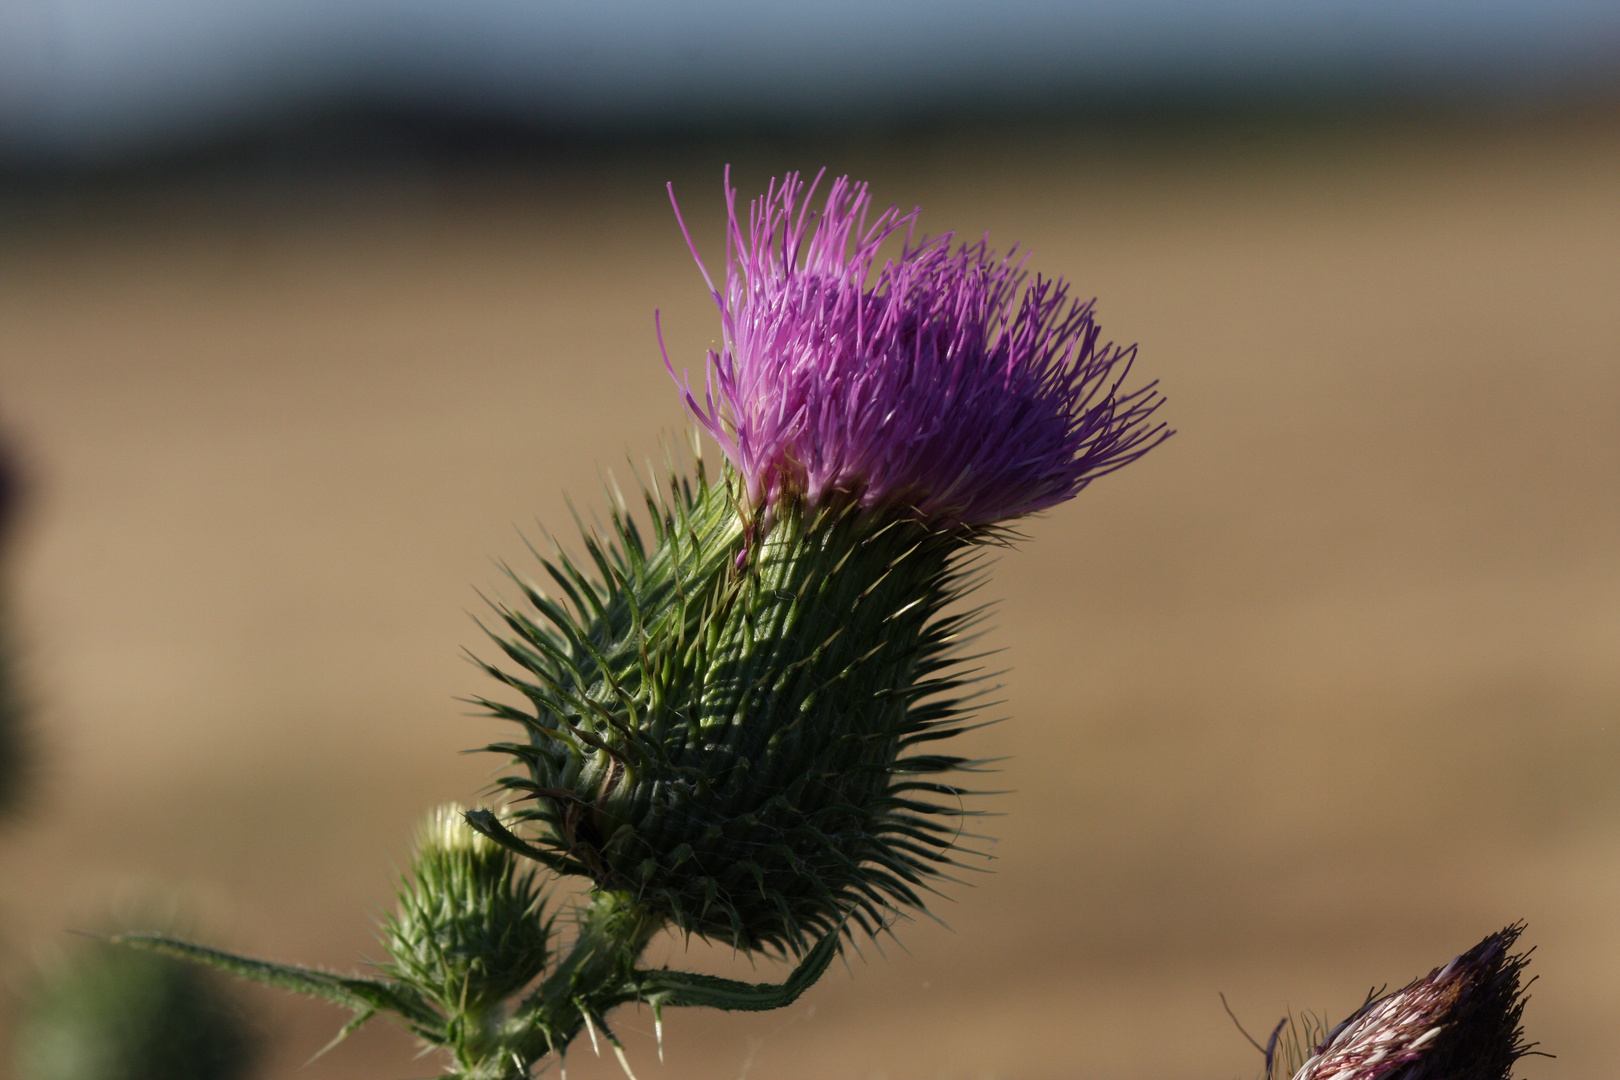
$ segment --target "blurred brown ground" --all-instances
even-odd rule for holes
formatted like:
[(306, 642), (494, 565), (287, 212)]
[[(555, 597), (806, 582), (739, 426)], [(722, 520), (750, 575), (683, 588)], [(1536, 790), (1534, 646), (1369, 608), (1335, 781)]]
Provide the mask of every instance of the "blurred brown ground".
[[(1163, 380), (1176, 439), (1037, 522), (993, 574), (1008, 721), (972, 736), (972, 752), (1008, 758), (994, 782), (994, 870), (921, 919), (778, 1015), (672, 1014), (666, 1066), (657, 1065), (646, 1013), (620, 1017), (642, 1079), (1028, 1080), (1250, 1077), (1258, 1060), (1221, 1011), (1220, 990), (1254, 1031), (1293, 1005), (1343, 1015), (1371, 985), (1403, 983), (1519, 917), (1536, 949), (1529, 1035), (1560, 1056), (1522, 1064), (1530, 1078), (1610, 1078), (1620, 1061), (1620, 294), (1620, 119), (1608, 116), (1225, 127), (1209, 132), (986, 131), (572, 158), (555, 164), (274, 179), (183, 178), (9, 202), (0, 221), (0, 416), (26, 451), (36, 499), (13, 569), (45, 760), (30, 814), (0, 837), (0, 923), (9, 987), (71, 927), (105, 927), (116, 911), (177, 889), (200, 935), (246, 952), (343, 968), (377, 951), (369, 935), (416, 817), (438, 801), (475, 798), (497, 760), (457, 754), (500, 732), (452, 699), (487, 688), (456, 650), (483, 646), (467, 615), (503, 585), (491, 558), (528, 563), (518, 531), (572, 533), (563, 494), (599, 506), (598, 469), (645, 457), (684, 423), (651, 334), (658, 306), (677, 362), (696, 366), (716, 324), (661, 190), (674, 179), (701, 243), (717, 252), (720, 164), (732, 158), (745, 194), (782, 169), (826, 165), (873, 179), (878, 199), (924, 206), (924, 225), (1031, 247), (1035, 265), (1098, 297), (1105, 334), (1141, 343), (1140, 375)], [(302, 1070), (341, 1018), (326, 1007), (264, 992), (253, 997), (277, 1043), (265, 1076), (409, 1078), (435, 1071), (381, 1023)], [(732, 971), (729, 956), (667, 944), (656, 958)], [(571, 1076), (618, 1075), (580, 1047)]]

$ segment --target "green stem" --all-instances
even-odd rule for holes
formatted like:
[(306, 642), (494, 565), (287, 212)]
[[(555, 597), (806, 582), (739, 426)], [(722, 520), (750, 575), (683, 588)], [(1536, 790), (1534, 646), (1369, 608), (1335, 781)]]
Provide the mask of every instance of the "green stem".
[(457, 1048), (458, 1080), (523, 1080), (531, 1074), (526, 1070), (551, 1053), (562, 1054), (588, 1024), (597, 1037), (606, 1037), (617, 1053), (620, 1048), (605, 1020), (614, 1007), (640, 1001), (659, 1009), (666, 1006), (704, 1006), (728, 1010), (770, 1010), (790, 1005), (823, 974), (838, 951), (839, 930), (827, 933), (782, 984), (756, 984), (668, 969), (640, 970), (635, 965), (641, 953), (664, 925), (664, 919), (622, 893), (600, 891), (575, 909), (578, 932), (570, 952), (502, 1026), (492, 1042), (475, 1045), (470, 1039)]
[[(549, 1053), (564, 1051), (589, 1022), (605, 1030), (604, 1015), (615, 1006), (637, 998), (635, 961), (664, 924), (664, 920), (620, 892), (594, 892), (588, 902), (576, 908), (578, 933), (571, 950), (505, 1025), (508, 1054), (515, 1054), (528, 1065)], [(481, 1080), (482, 1074), (468, 1073), (468, 1080)]]

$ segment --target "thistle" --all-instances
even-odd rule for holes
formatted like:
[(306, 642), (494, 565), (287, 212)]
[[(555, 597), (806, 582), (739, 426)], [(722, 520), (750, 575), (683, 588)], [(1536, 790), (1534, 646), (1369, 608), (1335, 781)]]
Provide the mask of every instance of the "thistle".
[(1519, 978), (1528, 956), (1509, 954), (1524, 927), (1516, 923), (1488, 937), (1467, 952), (1398, 991), (1371, 1002), (1336, 1028), (1296, 1075), (1296, 1080), (1432, 1080), (1509, 1080), (1514, 1062), (1527, 1053), (1520, 1023), (1524, 1006)]
[(1091, 305), (1071, 303), (1061, 282), (1027, 281), (1020, 267), (979, 245), (952, 248), (950, 235), (910, 242), (870, 280), (881, 245), (916, 219), (889, 209), (870, 220), (866, 187), (836, 180), (812, 225), (807, 187), (792, 175), (753, 204), (745, 231), (731, 190), (726, 294), (710, 288), (720, 309), (724, 348), (712, 354), (705, 402), (686, 389), (686, 404), (729, 459), (722, 483), (674, 484), (669, 504), (648, 500), (654, 528), (650, 549), (621, 511), (607, 542), (586, 538), (596, 578), (559, 555), (546, 568), (561, 597), (523, 585), (542, 622), (504, 607), (502, 648), (521, 673), (487, 670), (528, 699), (528, 710), (484, 701), (495, 714), (523, 725), (528, 741), (494, 746), (526, 767), (503, 786), (538, 805), (524, 816), (544, 826), (525, 854), (628, 896), (684, 933), (720, 939), (738, 948), (803, 953), (819, 937), (849, 925), (877, 934), (903, 909), (924, 909), (923, 893), (954, 863), (965, 791), (940, 777), (972, 763), (931, 750), (969, 718), (968, 677), (952, 653), (980, 613), (955, 606), (972, 589), (974, 555), (1004, 520), (1051, 506), (1144, 453), (1167, 433), (1149, 422), (1160, 401), (1152, 387), (1121, 392), (1134, 352), (1098, 344)]
[[(814, 188), (791, 175), (753, 204), (744, 230), (730, 185), (726, 292), (710, 287), (721, 313), (723, 349), (710, 355), (703, 401), (683, 382), (686, 405), (726, 454), (718, 477), (697, 468), (645, 486), (645, 525), (617, 498), (606, 537), (585, 529), (583, 564), (559, 549), (542, 562), (546, 586), (513, 574), (525, 604), (499, 605), (493, 638), (506, 659), (481, 665), (520, 701), (475, 698), (522, 737), (488, 746), (514, 766), (496, 785), (515, 809), (467, 813), (476, 841), (442, 815), (430, 828), (384, 938), (392, 958), (381, 978), (349, 979), (230, 957), (159, 938), (138, 941), (323, 996), (357, 1011), (351, 1027), (378, 1011), (393, 1012), (429, 1044), (450, 1050), (464, 1079), (515, 1077), (583, 1032), (618, 1049), (607, 1016), (618, 1004), (685, 1005), (758, 1010), (785, 1006), (821, 975), (847, 935), (891, 932), (973, 850), (958, 775), (976, 763), (938, 749), (972, 722), (980, 674), (963, 651), (983, 611), (968, 605), (987, 543), (1009, 541), (1008, 521), (1056, 505), (1163, 441), (1155, 388), (1122, 389), (1135, 351), (1100, 344), (1092, 307), (981, 244), (953, 247), (951, 234), (915, 240), (915, 214), (872, 213), (866, 186), (835, 180), (818, 215), (809, 209)], [(665, 928), (799, 961), (783, 984), (759, 985), (636, 966), (647, 943)], [(567, 948), (553, 951), (535, 887), (515, 858), (588, 881)], [(879, 253), (892, 238), (900, 250), (879, 268)]]
[(1514, 1062), (1533, 1051), (1524, 1041), (1521, 1023), (1525, 1002), (1520, 979), (1529, 955), (1510, 953), (1525, 926), (1518, 922), (1492, 934), (1465, 953), (1397, 991), (1369, 1000), (1363, 1007), (1323, 1035), (1307, 1013), (1305, 1031), (1316, 1037), (1302, 1041), (1297, 1023), (1285, 1034), (1291, 1017), (1278, 1024), (1266, 1049), (1266, 1078), (1292, 1076), (1294, 1080), (1510, 1080)]
[(552, 927), (533, 871), (521, 869), (512, 855), (466, 825), (463, 807), (450, 805), (433, 812), (420, 831), (410, 875), (399, 884), (397, 912), (383, 920), (383, 941), (391, 959), (385, 969), (398, 983), (415, 987), (446, 1020), (446, 1042), (462, 1051), (464, 1065), (475, 1064), (495, 1039), (503, 1002), (526, 987), (546, 966)]

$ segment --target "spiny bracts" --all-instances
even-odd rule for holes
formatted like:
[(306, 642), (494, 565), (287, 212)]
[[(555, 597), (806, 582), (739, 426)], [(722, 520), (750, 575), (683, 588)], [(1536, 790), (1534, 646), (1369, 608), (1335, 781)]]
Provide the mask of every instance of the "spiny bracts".
[(485, 700), (492, 713), (523, 725), (529, 739), (491, 746), (527, 767), (501, 784), (534, 807), (519, 814), (544, 826), (525, 850), (558, 872), (582, 875), (657, 912), (677, 929), (745, 948), (799, 953), (849, 923), (876, 934), (900, 908), (920, 908), (930, 881), (949, 865), (961, 831), (962, 789), (933, 778), (969, 764), (926, 746), (959, 731), (966, 704), (952, 651), (979, 612), (949, 609), (971, 586), (972, 534), (862, 513), (853, 503), (790, 508), (760, 537), (745, 533), (734, 477), (711, 485), (700, 470), (695, 483), (671, 480), (668, 500), (647, 499), (654, 527), (650, 549), (627, 514), (614, 512), (612, 539), (586, 538), (594, 577), (560, 554), (544, 564), (561, 597), (524, 582), (526, 598), (544, 621), (503, 606), (501, 648), (521, 670), (486, 669), (528, 699), (528, 709)]
[(398, 886), (398, 909), (382, 921), (382, 937), (391, 959), (387, 967), (393, 978), (416, 989), (453, 1019), (467, 1015), (475, 1020), (537, 977), (547, 964), (551, 927), (532, 865), (526, 868), (518, 858), (467, 825), (462, 808), (453, 804), (434, 810), (420, 830), (410, 873)]

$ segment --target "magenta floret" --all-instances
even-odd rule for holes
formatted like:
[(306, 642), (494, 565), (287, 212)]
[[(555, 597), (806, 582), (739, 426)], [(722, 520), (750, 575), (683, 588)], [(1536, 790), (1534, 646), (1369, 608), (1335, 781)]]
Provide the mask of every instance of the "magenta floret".
[[(1091, 302), (1071, 301), (1065, 282), (1026, 274), (1023, 258), (999, 257), (983, 242), (952, 247), (953, 233), (914, 239), (917, 211), (886, 210), (871, 219), (868, 186), (842, 177), (832, 182), (821, 214), (809, 207), (816, 186), (791, 173), (750, 205), (746, 230), (738, 219), (728, 170), (725, 187), (729, 211), (726, 282), (723, 295), (697, 259), (722, 315), (722, 349), (709, 354), (704, 402), (683, 382), (686, 405), (741, 475), (750, 507), (769, 513), (786, 499), (817, 506), (839, 493), (867, 507), (892, 507), (944, 525), (984, 525), (1039, 511), (1072, 497), (1090, 482), (1140, 457), (1171, 433), (1151, 419), (1163, 400), (1153, 384), (1122, 393), (1136, 348), (1101, 344)], [(904, 231), (899, 257), (877, 263), (880, 246)]]

